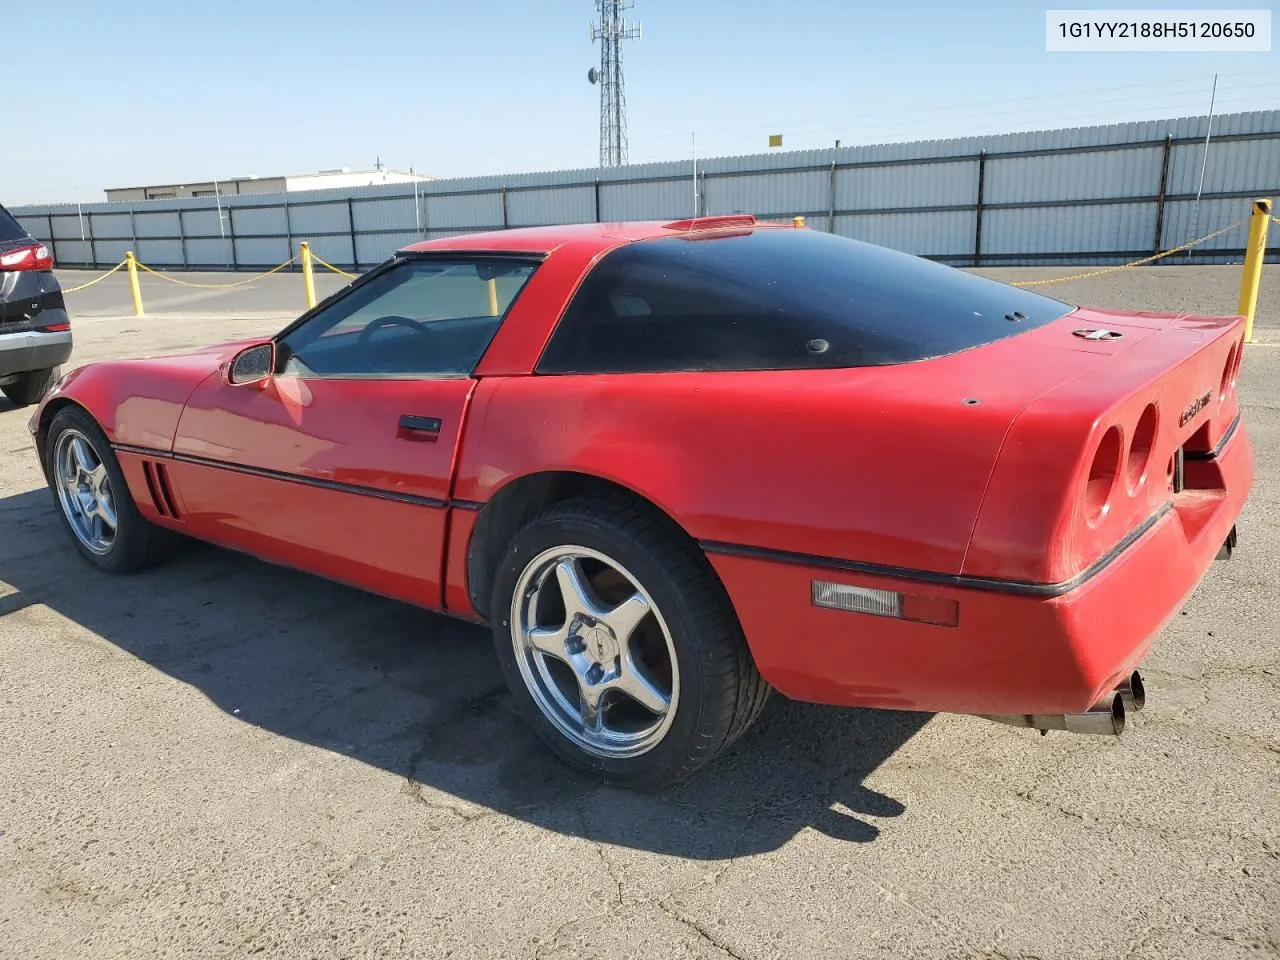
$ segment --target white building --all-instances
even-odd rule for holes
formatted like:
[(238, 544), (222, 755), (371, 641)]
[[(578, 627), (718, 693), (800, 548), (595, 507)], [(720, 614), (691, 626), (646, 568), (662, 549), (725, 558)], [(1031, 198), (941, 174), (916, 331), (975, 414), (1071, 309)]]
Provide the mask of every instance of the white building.
[(279, 193), (332, 188), (338, 188), (432, 180), (437, 178), (422, 175), (391, 170), (381, 167), (369, 170), (354, 170), (344, 167), (305, 174), (264, 177), (253, 175), (214, 181), (115, 188), (105, 190), (108, 202), (202, 197)]

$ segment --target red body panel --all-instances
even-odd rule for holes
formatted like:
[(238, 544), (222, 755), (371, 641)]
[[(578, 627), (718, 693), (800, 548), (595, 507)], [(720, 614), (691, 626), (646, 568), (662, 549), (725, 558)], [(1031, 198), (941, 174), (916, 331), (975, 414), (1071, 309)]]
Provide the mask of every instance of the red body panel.
[[(454, 458), (474, 380), (328, 380), (278, 376), (260, 388), (228, 386), (220, 377), (209, 377), (190, 398), (174, 439), (173, 476), (187, 506), (187, 527), (193, 534), (425, 606), (440, 607), (443, 601), (442, 572), (446, 505), (450, 495)], [(438, 438), (400, 430), (400, 415), (434, 417), (442, 421)], [(228, 465), (254, 469), (253, 473), (225, 469)]]
[[(471, 380), (272, 379), (261, 387), (230, 387), (217, 370), (235, 352), (228, 345), (184, 357), (95, 365), (71, 375), (43, 405), (70, 399), (91, 411), (116, 445), (133, 494), (148, 517), (198, 536), (415, 603), (474, 617), (467, 580), (467, 556), (485, 503), (521, 477), (566, 470), (611, 481), (653, 502), (703, 546), (724, 583), (764, 677), (791, 697), (841, 704), (986, 713), (1050, 713), (1084, 710), (1144, 656), (1155, 632), (1197, 582), (1237, 518), (1252, 481), (1252, 459), (1229, 372), (1240, 342), (1239, 318), (1178, 318), (1078, 310), (1051, 324), (951, 356), (892, 366), (805, 371), (537, 376), (532, 372), (569, 298), (597, 260), (618, 245), (671, 232), (659, 224), (584, 225), (440, 239), (410, 249), (525, 252), (546, 257), (510, 310)], [(943, 626), (815, 608), (811, 601), (812, 580), (834, 581), (956, 601), (958, 625)], [(1093, 511), (1087, 484), (1099, 443), (1114, 428), (1126, 454), (1117, 478)], [(164, 457), (181, 517), (163, 517), (150, 502), (143, 460)], [(1127, 452), (1148, 404), (1158, 411), (1149, 457), (1131, 469)], [(441, 418), (439, 440), (425, 443), (396, 429), (401, 414)], [(1187, 489), (1175, 494), (1166, 466), (1179, 446), (1203, 456), (1186, 464)], [(1094, 342), (1072, 334), (1093, 326), (1122, 331), (1123, 340)]]
[[(1232, 488), (1184, 494), (1151, 530), (1080, 588), (1049, 598), (941, 586), (733, 556), (712, 555), (713, 563), (730, 595), (760, 670), (781, 692), (795, 698), (835, 704), (987, 714), (1065, 713), (1085, 710), (1144, 659), (1154, 637), (1198, 583), (1236, 520), (1252, 479), (1252, 457), (1247, 435), (1238, 430), (1223, 452), (1222, 473), (1232, 477)], [(947, 627), (815, 608), (809, 601), (809, 583), (816, 579), (953, 599), (959, 603), (959, 626)]]

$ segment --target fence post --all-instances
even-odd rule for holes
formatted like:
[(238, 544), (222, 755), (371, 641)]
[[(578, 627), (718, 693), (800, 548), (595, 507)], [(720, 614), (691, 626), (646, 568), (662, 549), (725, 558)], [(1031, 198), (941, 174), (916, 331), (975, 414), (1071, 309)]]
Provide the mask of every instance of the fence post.
[(835, 228), (836, 194), (837, 170), (837, 160), (833, 159), (830, 164), (828, 188), (828, 233), (835, 234)]
[(600, 179), (597, 177), (594, 182), (594, 218), (597, 223), (601, 222), (601, 199), (600, 194), (601, 186)]
[(186, 244), (185, 231), (183, 219), (183, 211), (181, 207), (177, 208), (178, 227), (182, 264), (184, 270), (189, 269), (188, 257)]
[(348, 216), (350, 241), (351, 245), (352, 257), (353, 271), (359, 273), (359, 266), (356, 234), (354, 225), (353, 204), (352, 198), (349, 196), (346, 201)]
[(509, 228), (508, 199), (508, 194), (507, 187), (503, 185), (500, 192), (501, 198), (502, 228), (505, 230)]
[(1169, 168), (1173, 141), (1172, 135), (1168, 135), (1164, 144), (1160, 181), (1157, 199), (1157, 205), (1152, 254), (1161, 253), (1162, 245), (1163, 225)]
[(129, 249), (126, 253), (127, 268), (129, 276), (131, 293), (136, 316), (144, 316), (144, 308), (140, 288), (136, 257), (133, 251)]
[(1265, 259), (1267, 240), (1272, 210), (1272, 201), (1268, 198), (1254, 201), (1237, 313), (1246, 316), (1245, 337), (1246, 342), (1253, 342), (1253, 330), (1262, 266)]
[(292, 253), (293, 247), (293, 241), (291, 229), (290, 211), (287, 192), (283, 201), (285, 220), (285, 229), (286, 249)]
[(982, 225), (985, 194), (985, 180), (986, 150), (981, 150), (978, 159), (978, 169), (977, 192), (975, 211), (974, 267), (978, 267), (981, 261)]
[(97, 261), (96, 248), (93, 231), (93, 212), (91, 211), (87, 218), (87, 237), (89, 244), (90, 260), (90, 264), (92, 268), (96, 269), (99, 265)]
[(308, 309), (315, 307), (317, 301), (315, 291), (312, 259), (309, 242), (303, 240), (299, 245), (306, 300)]
[(236, 249), (236, 240), (234, 222), (234, 207), (228, 206), (227, 209), (228, 236), (230, 244), (231, 263), (230, 265), (233, 270), (238, 269), (238, 257)]

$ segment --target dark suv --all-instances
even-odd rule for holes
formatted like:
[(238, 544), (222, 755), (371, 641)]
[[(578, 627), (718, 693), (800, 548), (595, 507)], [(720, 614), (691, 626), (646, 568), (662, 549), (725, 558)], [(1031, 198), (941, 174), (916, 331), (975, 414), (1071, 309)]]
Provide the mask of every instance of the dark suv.
[(55, 378), (58, 366), (67, 360), (72, 350), (72, 335), (61, 289), (53, 271), (53, 261), (49, 248), (31, 235), (0, 205), (0, 390), (14, 405), (23, 406), (37, 402)]

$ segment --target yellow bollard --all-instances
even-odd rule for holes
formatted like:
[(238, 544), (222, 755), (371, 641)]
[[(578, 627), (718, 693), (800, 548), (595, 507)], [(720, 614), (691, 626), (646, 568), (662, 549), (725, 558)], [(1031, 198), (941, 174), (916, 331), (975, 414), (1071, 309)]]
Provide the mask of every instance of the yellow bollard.
[(803, 216), (793, 216), (793, 224), (795, 228), (800, 228), (805, 226), (805, 220)]
[(133, 251), (126, 251), (126, 259), (132, 298), (136, 316), (144, 316), (144, 309), (140, 288), (136, 257)]
[(316, 300), (312, 260), (309, 243), (305, 240), (299, 244), (307, 305), (308, 309), (316, 307)]
[(490, 277), (487, 281), (488, 304), (489, 308), (489, 315), (495, 317), (499, 315), (497, 290), (496, 283), (496, 278)]
[(1253, 330), (1257, 300), (1263, 263), (1265, 258), (1268, 232), (1271, 218), (1272, 201), (1268, 198), (1254, 201), (1237, 313), (1246, 317), (1245, 342), (1253, 342)]

